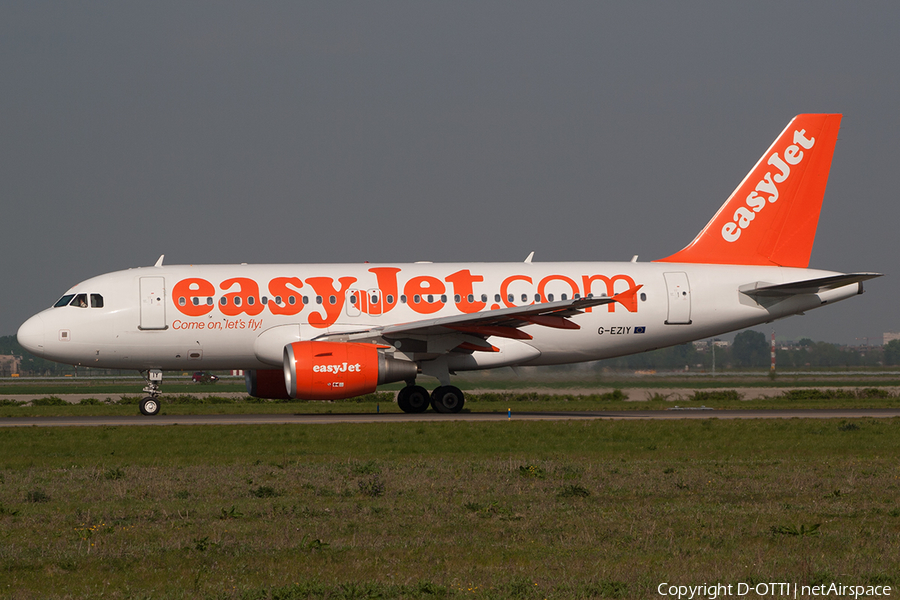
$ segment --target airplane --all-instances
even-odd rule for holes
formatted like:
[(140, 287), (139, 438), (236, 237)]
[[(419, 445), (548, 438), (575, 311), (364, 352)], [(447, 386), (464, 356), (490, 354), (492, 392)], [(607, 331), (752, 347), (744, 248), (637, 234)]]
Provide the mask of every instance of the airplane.
[[(141, 371), (147, 383), (139, 412), (150, 416), (159, 413), (163, 371), (244, 369), (248, 394), (259, 398), (321, 400), (349, 398), (375, 391), (378, 385), (404, 381), (396, 401), (404, 412), (458, 413), (464, 406), (465, 394), (451, 383), (451, 375), (464, 371), (513, 366), (559, 365), (621, 356), (702, 339), (797, 314), (863, 293), (863, 282), (882, 274), (862, 272), (848, 274), (807, 268), (842, 114), (803, 114), (794, 117), (695, 239), (679, 252), (652, 262), (533, 262), (533, 253), (522, 263), (311, 264), (165, 265), (163, 256), (152, 266), (100, 275), (73, 286), (53, 306), (28, 319), (17, 332), (19, 343), (37, 356), (68, 364)], [(439, 385), (430, 392), (416, 382), (419, 374), (436, 378)]]

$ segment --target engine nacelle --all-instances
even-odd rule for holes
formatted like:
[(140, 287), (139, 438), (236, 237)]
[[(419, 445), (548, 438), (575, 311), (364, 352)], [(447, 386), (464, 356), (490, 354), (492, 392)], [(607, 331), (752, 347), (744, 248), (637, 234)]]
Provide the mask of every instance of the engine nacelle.
[(263, 370), (249, 370), (245, 371), (245, 381), (248, 394), (252, 397), (270, 399), (290, 399), (291, 397), (286, 389), (283, 369), (265, 369)]
[(375, 345), (362, 343), (301, 341), (289, 344), (284, 348), (284, 384), (289, 397), (310, 400), (344, 399), (373, 392), (379, 384), (414, 379), (417, 373), (417, 365), (411, 361), (396, 359), (387, 355)]

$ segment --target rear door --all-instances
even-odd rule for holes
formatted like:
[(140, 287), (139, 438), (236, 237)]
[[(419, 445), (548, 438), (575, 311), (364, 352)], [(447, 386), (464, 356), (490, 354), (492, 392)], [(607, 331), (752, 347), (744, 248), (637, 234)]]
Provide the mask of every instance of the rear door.
[(140, 277), (140, 330), (167, 330), (165, 310), (165, 279), (161, 277)]
[(691, 324), (691, 296), (689, 282), (686, 273), (682, 272), (669, 272), (664, 274), (666, 284), (668, 300), (668, 310), (666, 324)]

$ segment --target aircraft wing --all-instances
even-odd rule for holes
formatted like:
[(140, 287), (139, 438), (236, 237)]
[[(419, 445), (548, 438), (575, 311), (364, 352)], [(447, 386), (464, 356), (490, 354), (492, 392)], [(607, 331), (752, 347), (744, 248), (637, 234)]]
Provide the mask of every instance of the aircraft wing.
[(780, 299), (803, 294), (815, 294), (876, 278), (883, 275), (879, 273), (852, 273), (781, 284), (769, 284), (762, 282), (758, 282), (739, 288), (742, 293), (755, 299)]
[(462, 345), (462, 350), (498, 351), (485, 340), (492, 336), (511, 339), (528, 340), (534, 336), (520, 329), (529, 324), (561, 329), (580, 329), (579, 325), (567, 318), (584, 312), (587, 308), (609, 304), (613, 302), (634, 303), (637, 291), (643, 286), (637, 285), (622, 293), (609, 297), (605, 296), (573, 299), (492, 310), (369, 328), (364, 330), (330, 333), (315, 337), (316, 341), (334, 340), (363, 342), (368, 341), (418, 340), (425, 341), (429, 338), (444, 337), (451, 344), (442, 344), (445, 352)]

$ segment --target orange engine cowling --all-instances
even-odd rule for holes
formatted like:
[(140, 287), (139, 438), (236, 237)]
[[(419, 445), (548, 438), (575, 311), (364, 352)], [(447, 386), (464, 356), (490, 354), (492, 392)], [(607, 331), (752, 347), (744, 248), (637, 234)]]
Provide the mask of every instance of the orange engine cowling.
[(286, 390), (291, 398), (314, 400), (343, 399), (373, 392), (379, 384), (414, 379), (417, 373), (417, 365), (410, 361), (397, 359), (387, 355), (375, 345), (362, 343), (301, 341), (286, 345), (284, 351), (284, 382)]
[(249, 370), (245, 371), (245, 381), (248, 395), (258, 398), (273, 399), (290, 399), (291, 397), (286, 390), (284, 374), (283, 370), (273, 369), (263, 369), (261, 370)]

